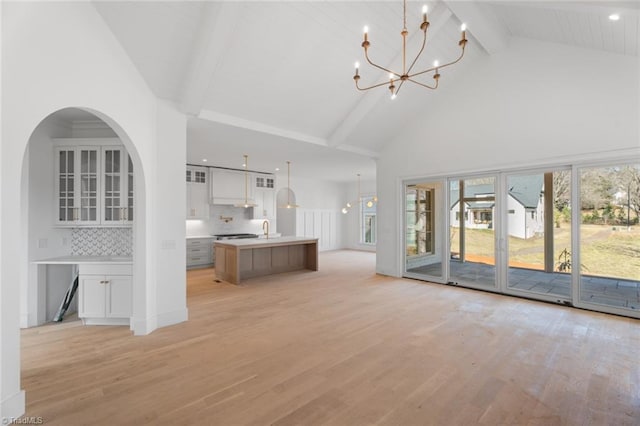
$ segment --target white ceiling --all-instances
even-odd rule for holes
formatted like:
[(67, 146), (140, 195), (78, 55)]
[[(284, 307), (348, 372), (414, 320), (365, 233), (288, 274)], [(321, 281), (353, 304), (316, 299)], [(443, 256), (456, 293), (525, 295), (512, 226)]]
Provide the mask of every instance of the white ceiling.
[[(375, 177), (375, 157), (407, 121), (419, 114), (427, 114), (438, 94), (414, 87), (404, 87), (397, 100), (391, 101), (385, 87), (362, 93), (355, 90), (352, 78), (354, 61), (365, 63), (361, 46), (363, 25), (370, 26), (371, 58), (385, 67), (398, 68), (402, 25), (402, 1), (207, 2), (187, 1), (93, 2), (96, 8), (157, 96), (174, 102), (191, 117), (188, 122), (188, 162), (201, 164), (206, 157), (209, 165), (240, 167), (243, 154), (249, 154), (253, 170), (269, 171), (292, 160), (292, 174), (342, 181), (353, 181), (357, 172), (366, 179)], [(628, 55), (638, 56), (640, 2), (599, 1), (429, 1), (429, 40), (419, 66), (425, 69), (435, 59), (445, 62), (458, 56), (459, 25), (463, 21), (469, 25), (467, 53), (459, 64), (441, 73), (441, 88), (453, 84), (458, 76), (468, 72), (474, 58), (496, 52), (505, 47), (510, 36), (523, 37)], [(408, 52), (417, 52), (419, 31), (421, 2), (409, 1), (407, 7), (407, 27), (410, 32)], [(362, 64), (361, 72), (363, 85), (384, 78), (384, 74)], [(621, 15), (620, 21), (612, 22), (606, 17), (615, 12)]]

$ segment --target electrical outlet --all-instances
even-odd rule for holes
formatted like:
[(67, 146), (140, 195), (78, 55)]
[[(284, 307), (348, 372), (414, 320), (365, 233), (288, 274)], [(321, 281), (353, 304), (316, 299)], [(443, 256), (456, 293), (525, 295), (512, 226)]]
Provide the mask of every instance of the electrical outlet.
[(64, 246), (68, 246), (69, 242), (68, 243), (68, 239), (67, 237), (63, 237), (62, 240), (62, 245)]
[(42, 249), (47, 248), (48, 248), (48, 239), (46, 238), (42, 238), (38, 239), (38, 248)]

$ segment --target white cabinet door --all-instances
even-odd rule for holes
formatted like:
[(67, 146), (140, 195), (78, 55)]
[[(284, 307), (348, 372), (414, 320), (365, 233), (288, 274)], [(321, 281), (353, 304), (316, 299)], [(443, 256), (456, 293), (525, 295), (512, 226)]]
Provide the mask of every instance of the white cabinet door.
[(106, 316), (106, 285), (104, 276), (89, 275), (85, 276), (81, 275), (79, 278), (79, 297), (78, 316), (81, 318), (101, 318)]
[(186, 173), (187, 196), (186, 217), (188, 219), (209, 219), (209, 174), (206, 168), (200, 167), (188, 166)]
[(55, 223), (59, 225), (95, 225), (100, 223), (99, 207), (100, 169), (100, 147), (71, 146), (55, 148), (55, 166), (56, 218)]
[(253, 219), (274, 219), (276, 215), (275, 198), (275, 190), (269, 189), (255, 188), (255, 201), (257, 205), (253, 209)]
[(108, 276), (104, 278), (108, 281), (107, 287), (106, 312), (106, 317), (113, 318), (127, 318), (131, 317), (132, 311), (132, 278), (129, 276)]

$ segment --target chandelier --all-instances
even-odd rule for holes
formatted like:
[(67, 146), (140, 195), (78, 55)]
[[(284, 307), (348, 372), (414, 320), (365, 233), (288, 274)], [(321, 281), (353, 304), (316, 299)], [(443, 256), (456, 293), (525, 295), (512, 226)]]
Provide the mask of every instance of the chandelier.
[[(359, 87), (360, 76), (359, 71), (360, 64), (356, 61), (355, 66), (355, 74), (353, 77), (357, 89), (361, 91), (365, 91), (370, 89), (387, 85), (393, 100), (396, 97), (404, 83), (407, 81), (432, 90), (437, 89), (440, 76), (439, 71), (446, 67), (453, 65), (462, 59), (467, 41), (466, 36), (466, 25), (463, 23), (461, 27), (461, 38), (458, 44), (461, 48), (461, 52), (459, 57), (453, 61), (440, 65), (438, 61), (434, 61), (433, 67), (420, 71), (413, 71), (414, 67), (425, 47), (427, 38), (427, 30), (430, 25), (427, 18), (427, 12), (428, 8), (425, 4), (422, 9), (422, 22), (419, 27), (423, 34), (422, 46), (409, 66), (407, 66), (407, 60), (406, 47), (407, 37), (409, 33), (406, 24), (406, 0), (403, 0), (403, 28), (401, 32), (402, 38), (402, 71), (394, 71), (376, 64), (370, 60), (368, 52), (370, 45), (368, 38), (368, 27), (364, 26), (364, 40), (361, 45), (364, 49), (364, 54), (368, 63), (374, 67), (389, 74), (388, 80), (368, 87)], [(431, 85), (418, 81), (414, 78), (433, 71), (433, 79), (436, 81)]]

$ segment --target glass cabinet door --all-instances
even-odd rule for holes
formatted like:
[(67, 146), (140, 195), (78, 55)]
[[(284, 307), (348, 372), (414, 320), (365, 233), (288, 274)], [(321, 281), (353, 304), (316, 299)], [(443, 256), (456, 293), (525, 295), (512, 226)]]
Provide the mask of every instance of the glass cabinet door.
[(103, 197), (102, 220), (103, 224), (118, 224), (131, 223), (133, 219), (133, 205), (134, 201), (133, 188), (133, 166), (131, 158), (123, 147), (103, 147), (102, 153), (103, 159), (102, 158), (103, 170), (102, 174), (103, 184)]
[(82, 148), (79, 150), (80, 162), (80, 174), (79, 178), (80, 184), (80, 215), (79, 220), (82, 222), (89, 222), (98, 223), (98, 150), (94, 148)]

